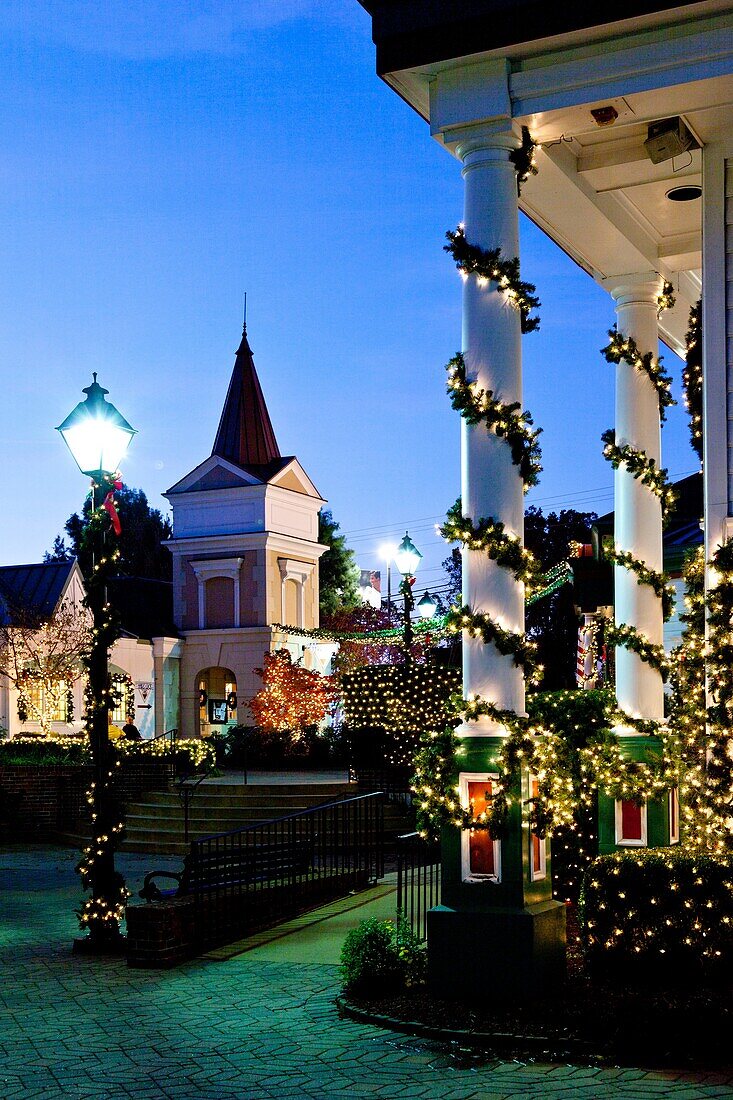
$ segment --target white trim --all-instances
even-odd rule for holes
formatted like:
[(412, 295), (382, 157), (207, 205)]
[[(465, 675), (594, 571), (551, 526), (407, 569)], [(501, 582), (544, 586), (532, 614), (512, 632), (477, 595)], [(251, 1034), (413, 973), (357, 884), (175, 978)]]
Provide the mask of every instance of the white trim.
[[(470, 883), (501, 883), (501, 844), (499, 840), (493, 840), (493, 846), (494, 864), (496, 871), (494, 875), (484, 875), (472, 874), (470, 868), (470, 829), (461, 829), (461, 863), (462, 881)], [(459, 798), (464, 809), (469, 809), (468, 786), (470, 782), (490, 782), (498, 780), (499, 776), (497, 772), (464, 773), (459, 773)]]
[(647, 824), (647, 806), (646, 799), (641, 805), (641, 840), (632, 839), (628, 840), (622, 838), (622, 806), (624, 801), (633, 801), (629, 800), (615, 799), (615, 844), (620, 847), (646, 847), (648, 843)]
[[(162, 495), (167, 498), (169, 494), (176, 494), (188, 492), (188, 486), (193, 485), (208, 473), (217, 468), (221, 468), (235, 476), (241, 481), (241, 487), (247, 487), (266, 484), (248, 471), (237, 465), (217, 455), (211, 455), (172, 486)], [(212, 489), (201, 489), (194, 491), (209, 493)], [(227, 486), (228, 489), (237, 488), (237, 485)]]
[(290, 579), (296, 584), (297, 606), (296, 612), (297, 622), (291, 625), (305, 629), (305, 582), (315, 569), (315, 562), (306, 562), (284, 558), (278, 558), (278, 565), (281, 577), (281, 613), (283, 623), (287, 617), (286, 602), (286, 584)]
[[(547, 837), (537, 837), (540, 842), (540, 865), (539, 870), (535, 871), (534, 864), (534, 849), (533, 840), (537, 834), (532, 830), (531, 825), (532, 811), (533, 807), (530, 801), (529, 827), (528, 831), (529, 853), (529, 861), (530, 881), (537, 881), (544, 880), (547, 876)], [(529, 799), (531, 800), (534, 796), (533, 791), (533, 782), (538, 781), (536, 776), (529, 774), (528, 779), (528, 789)]]

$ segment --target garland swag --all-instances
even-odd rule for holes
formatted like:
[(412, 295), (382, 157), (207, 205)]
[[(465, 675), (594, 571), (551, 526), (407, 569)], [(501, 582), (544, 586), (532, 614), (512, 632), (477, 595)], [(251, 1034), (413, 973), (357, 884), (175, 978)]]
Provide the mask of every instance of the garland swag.
[(702, 416), (703, 412), (702, 315), (702, 303), (700, 299), (690, 312), (688, 329), (685, 342), (686, 346), (685, 366), (682, 375), (684, 398), (689, 417), (689, 425), (691, 444), (702, 464), (703, 456), (703, 421)]
[(452, 257), (463, 276), (475, 275), (479, 286), (492, 283), (520, 313), (522, 334), (537, 330), (540, 324), (539, 315), (531, 316), (531, 311), (539, 308), (540, 302), (534, 285), (520, 278), (519, 258), (504, 259), (500, 248), (486, 250), (467, 241), (463, 226), (459, 225), (455, 231), (447, 231), (446, 236), (449, 243), (443, 247)]

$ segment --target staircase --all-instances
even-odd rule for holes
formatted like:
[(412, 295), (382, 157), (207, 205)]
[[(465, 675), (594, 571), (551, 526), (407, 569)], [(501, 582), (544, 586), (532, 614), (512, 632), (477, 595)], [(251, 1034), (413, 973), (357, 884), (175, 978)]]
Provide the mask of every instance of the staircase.
[[(319, 804), (358, 793), (355, 785), (346, 783), (313, 783), (235, 785), (208, 781), (199, 786), (192, 794), (189, 807), (189, 841), (204, 836), (236, 829), (307, 809)], [(147, 793), (142, 800), (128, 804), (123, 849), (145, 853), (185, 855), (189, 848), (184, 839), (184, 812), (182, 799), (176, 790)]]

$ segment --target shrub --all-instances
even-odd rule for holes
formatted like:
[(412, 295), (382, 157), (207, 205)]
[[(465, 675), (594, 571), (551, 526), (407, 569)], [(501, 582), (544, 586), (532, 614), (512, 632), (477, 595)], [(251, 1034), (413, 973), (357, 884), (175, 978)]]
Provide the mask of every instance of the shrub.
[(593, 969), (618, 973), (626, 979), (633, 974), (688, 977), (703, 972), (712, 977), (729, 973), (733, 967), (733, 863), (675, 848), (625, 851), (597, 858), (586, 871), (581, 892), (579, 914), (582, 940), (588, 963)]
[(389, 994), (424, 980), (426, 969), (426, 955), (416, 936), (404, 918), (398, 915), (397, 920), (370, 918), (363, 921), (348, 933), (341, 952), (340, 969), (345, 991), (356, 995), (373, 996)]
[(24, 736), (0, 742), (0, 765), (35, 765), (42, 766), (81, 765), (90, 763), (88, 744), (85, 740), (61, 736), (55, 738)]

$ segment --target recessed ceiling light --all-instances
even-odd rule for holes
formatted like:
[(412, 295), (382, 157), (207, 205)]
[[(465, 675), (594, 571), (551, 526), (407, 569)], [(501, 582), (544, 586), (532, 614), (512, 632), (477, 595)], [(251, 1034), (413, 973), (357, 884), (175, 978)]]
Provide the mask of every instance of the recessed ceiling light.
[(700, 198), (703, 189), (698, 185), (686, 185), (675, 187), (666, 192), (666, 197), (670, 200), (676, 202), (688, 202)]

